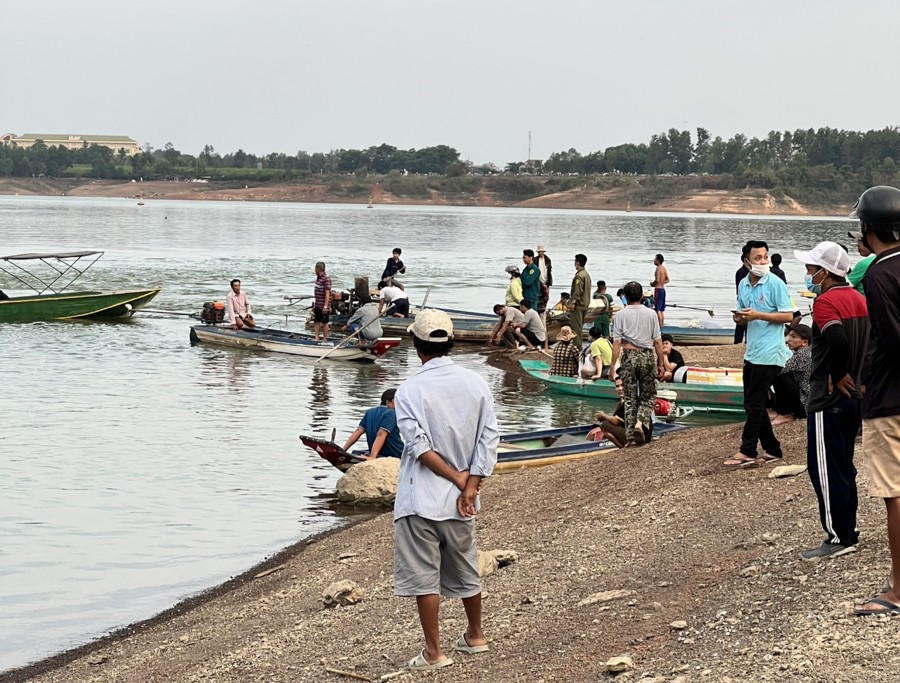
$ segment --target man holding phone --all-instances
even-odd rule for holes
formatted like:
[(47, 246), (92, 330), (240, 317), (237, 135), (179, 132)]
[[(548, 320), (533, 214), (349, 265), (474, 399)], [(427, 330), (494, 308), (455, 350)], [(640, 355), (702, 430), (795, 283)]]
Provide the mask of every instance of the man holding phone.
[[(746, 254), (743, 259), (749, 273), (738, 285), (736, 308), (732, 311), (735, 324), (747, 324), (747, 342), (744, 358), (743, 374), (744, 406), (747, 415), (739, 451), (723, 463), (727, 467), (749, 467), (782, 458), (781, 444), (776, 437), (766, 410), (766, 401), (769, 389), (784, 365), (790, 353), (784, 342), (784, 326), (791, 322), (793, 316), (791, 303), (785, 282), (769, 273), (770, 267), (767, 242), (751, 240), (746, 246)], [(758, 443), (762, 447), (763, 453), (758, 452)]]

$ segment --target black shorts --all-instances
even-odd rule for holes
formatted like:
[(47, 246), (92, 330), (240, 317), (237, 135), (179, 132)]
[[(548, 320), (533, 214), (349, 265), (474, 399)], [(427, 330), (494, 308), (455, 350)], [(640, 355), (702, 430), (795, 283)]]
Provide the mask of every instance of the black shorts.
[(406, 297), (402, 299), (398, 299), (393, 301), (391, 305), (394, 307), (393, 313), (398, 313), (405, 317), (409, 317), (409, 301)]
[(531, 344), (538, 347), (543, 346), (544, 342), (541, 340), (539, 340), (535, 334), (526, 328), (520, 328), (520, 331), (522, 334), (528, 341)]
[(314, 311), (314, 323), (323, 323), (327, 324), (329, 321), (329, 314), (325, 313), (323, 309), (315, 306)]

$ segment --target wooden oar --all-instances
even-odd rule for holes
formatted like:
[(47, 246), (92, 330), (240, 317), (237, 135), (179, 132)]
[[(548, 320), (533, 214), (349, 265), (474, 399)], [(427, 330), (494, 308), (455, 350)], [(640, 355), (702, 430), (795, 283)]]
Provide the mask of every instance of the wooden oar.
[(683, 305), (673, 304), (667, 303), (666, 307), (687, 309), (692, 310), (703, 311), (707, 313), (711, 317), (715, 316), (714, 310), (702, 308)]
[[(334, 347), (325, 354), (314, 361), (317, 363), (323, 360), (329, 356), (354, 338), (359, 336), (362, 331), (371, 325), (380, 320), (382, 316), (379, 316), (338, 342)], [(395, 306), (391, 304), (384, 312), (384, 316), (388, 315), (394, 310)]]
[(135, 312), (146, 313), (164, 315), (179, 316), (192, 317), (199, 317), (199, 314), (195, 313), (190, 313), (171, 311), (160, 310), (152, 309), (141, 308)]
[(420, 311), (424, 309), (432, 289), (432, 285), (429, 285), (423, 298), (423, 301), (420, 307)]

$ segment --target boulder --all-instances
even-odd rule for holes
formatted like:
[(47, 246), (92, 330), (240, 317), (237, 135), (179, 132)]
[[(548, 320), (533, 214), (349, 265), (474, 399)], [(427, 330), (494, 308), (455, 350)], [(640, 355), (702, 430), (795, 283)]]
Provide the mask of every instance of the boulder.
[(388, 507), (392, 506), (396, 496), (400, 462), (398, 458), (386, 457), (360, 463), (353, 466), (339, 479), (337, 486), (337, 495), (340, 502), (348, 504), (365, 506), (372, 505)]
[(498, 569), (499, 565), (498, 561), (491, 551), (478, 551), (478, 575), (481, 579), (493, 573)]
[(322, 595), (323, 605), (329, 608), (339, 606), (346, 606), (358, 603), (362, 600), (363, 594), (363, 590), (353, 580), (342, 580), (334, 583), (327, 587)]
[(512, 550), (492, 550), (484, 552), (492, 555), (497, 561), (499, 567), (502, 568), (507, 566), (518, 560), (519, 556), (517, 552)]
[(618, 657), (613, 657), (607, 660), (606, 663), (607, 671), (611, 673), (620, 673), (630, 671), (634, 668), (633, 662), (631, 658), (627, 656), (622, 656)]

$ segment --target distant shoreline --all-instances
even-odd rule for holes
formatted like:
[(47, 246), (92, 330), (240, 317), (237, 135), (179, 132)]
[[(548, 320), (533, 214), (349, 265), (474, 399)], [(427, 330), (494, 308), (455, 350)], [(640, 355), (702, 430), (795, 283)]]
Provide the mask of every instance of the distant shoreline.
[[(357, 178), (349, 175), (326, 179), (314, 178), (295, 182), (250, 184), (231, 182), (152, 181), (143, 182), (87, 179), (0, 178), (0, 195), (104, 197), (181, 200), (289, 202), (392, 205), (473, 206), (656, 212), (837, 217), (847, 216), (849, 205), (821, 206), (805, 206), (787, 197), (776, 197), (766, 189), (718, 190), (693, 188), (681, 178), (674, 179), (658, 199), (649, 199), (638, 182), (604, 190), (586, 185), (564, 191), (519, 198), (483, 186), (472, 192), (430, 189), (427, 178), (415, 178), (411, 181), (383, 177)], [(552, 179), (531, 178), (527, 181), (539, 189)]]

